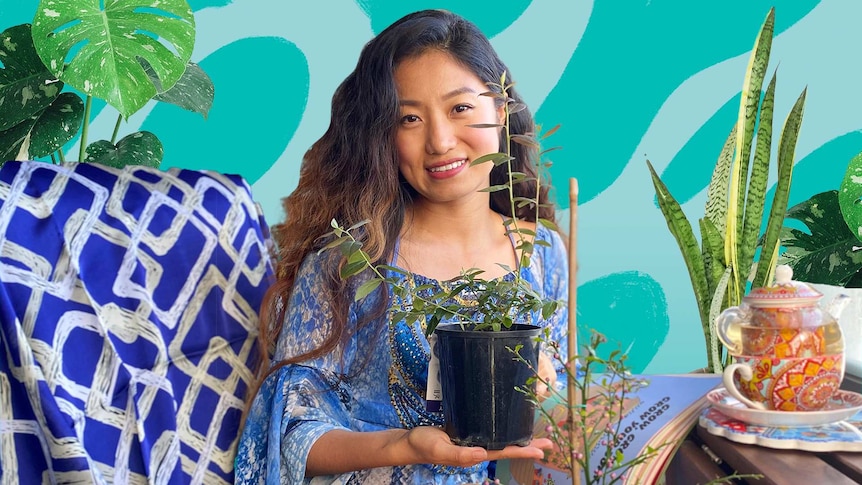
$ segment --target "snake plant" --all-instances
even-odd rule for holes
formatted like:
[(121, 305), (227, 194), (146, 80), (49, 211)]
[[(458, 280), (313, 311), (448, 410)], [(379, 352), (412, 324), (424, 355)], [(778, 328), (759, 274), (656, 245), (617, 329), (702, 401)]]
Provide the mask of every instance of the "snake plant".
[[(777, 145), (777, 182), (765, 229), (762, 224), (772, 148), (773, 115), (776, 74), (772, 76), (764, 93), (762, 87), (768, 65), (774, 29), (774, 8), (769, 11), (754, 43), (744, 80), (738, 118), (727, 139), (716, 163), (708, 189), (704, 216), (699, 219), (700, 245), (684, 212), (647, 160), (659, 207), (682, 252), (694, 290), (706, 346), (708, 367), (711, 372), (719, 372), (731, 357), (719, 346), (714, 327), (715, 318), (726, 308), (739, 305), (750, 283), (752, 288), (764, 286), (772, 280), (772, 272), (778, 257), (779, 235), (787, 207), (795, 148), (803, 114), (806, 90), (802, 91), (784, 122)], [(754, 260), (758, 244), (761, 249), (759, 258)]]

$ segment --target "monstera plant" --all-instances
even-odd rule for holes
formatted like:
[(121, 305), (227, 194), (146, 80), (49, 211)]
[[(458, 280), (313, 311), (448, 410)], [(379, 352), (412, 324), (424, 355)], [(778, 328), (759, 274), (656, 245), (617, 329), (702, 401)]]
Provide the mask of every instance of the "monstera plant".
[(786, 215), (787, 219), (794, 219), (804, 224), (809, 232), (788, 226), (782, 228), (782, 244), (786, 249), (780, 257), (782, 263), (788, 264), (794, 269), (794, 278), (802, 281), (851, 288), (862, 288), (862, 203), (862, 152), (850, 160), (839, 189), (819, 193), (789, 209)]
[[(715, 166), (708, 189), (704, 216), (699, 221), (701, 240), (700, 246), (685, 213), (647, 160), (659, 206), (680, 248), (690, 276), (705, 338), (709, 371), (719, 372), (730, 357), (720, 348), (714, 328), (714, 321), (723, 309), (739, 305), (749, 285), (760, 288), (770, 282), (779, 250), (779, 235), (787, 207), (795, 148), (803, 114), (806, 90), (800, 94), (785, 121), (778, 141), (776, 166), (777, 182), (765, 230), (761, 229), (765, 207), (765, 199), (772, 147), (774, 97), (776, 78), (774, 72), (764, 94), (761, 89), (768, 65), (774, 28), (774, 7), (769, 12), (760, 30), (752, 50), (743, 86), (738, 119), (727, 140)], [(761, 248), (758, 263), (754, 259), (759, 240)], [(748, 280), (756, 264), (756, 270), (753, 280)]]
[[(210, 78), (190, 60), (195, 40), (195, 23), (191, 8), (185, 0), (40, 0), (32, 23), (13, 26), (0, 33), (0, 164), (11, 159), (23, 160), (47, 157), (56, 162), (67, 161), (62, 147), (79, 136), (78, 161), (99, 163), (120, 167), (131, 164), (159, 167), (163, 154), (162, 144), (154, 134), (146, 131), (134, 132), (117, 141), (122, 122), (152, 100), (170, 103), (206, 116), (212, 104), (214, 90)], [(110, 138), (88, 143), (93, 98), (103, 100), (118, 112), (116, 125)]]

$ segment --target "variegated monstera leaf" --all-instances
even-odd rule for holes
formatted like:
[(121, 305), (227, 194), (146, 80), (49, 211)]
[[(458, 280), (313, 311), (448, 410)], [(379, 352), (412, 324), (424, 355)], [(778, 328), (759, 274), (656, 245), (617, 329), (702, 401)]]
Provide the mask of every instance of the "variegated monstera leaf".
[(35, 48), (49, 70), (57, 77), (85, 94), (103, 99), (119, 111), (126, 118), (137, 111), (158, 93), (147, 72), (146, 65), (156, 74), (162, 93), (170, 88), (182, 77), (194, 47), (195, 27), (192, 10), (186, 0), (41, 0), (32, 27)]
[(71, 92), (60, 93), (64, 86), (44, 65), (38, 56), (33, 44), (30, 24), (23, 24), (9, 28), (0, 34), (0, 122), (0, 165), (6, 160), (25, 159), (45, 156), (55, 151), (73, 138), (80, 128), (83, 114), (83, 103), (79, 96)]
[(788, 210), (787, 217), (798, 220), (807, 226), (808, 232), (787, 227), (783, 227), (781, 240), (786, 249), (780, 259), (794, 268), (794, 279), (808, 282), (851, 287), (862, 287), (862, 203), (862, 152), (851, 159), (839, 190), (834, 190), (817, 194)]

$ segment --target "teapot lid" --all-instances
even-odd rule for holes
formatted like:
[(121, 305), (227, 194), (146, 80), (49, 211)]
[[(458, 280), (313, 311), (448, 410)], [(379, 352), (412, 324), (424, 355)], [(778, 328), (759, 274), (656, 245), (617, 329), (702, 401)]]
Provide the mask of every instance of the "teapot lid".
[(792, 280), (793, 271), (789, 265), (778, 265), (775, 272), (775, 285), (754, 289), (744, 297), (743, 301), (753, 307), (771, 307), (776, 308), (786, 307), (809, 306), (815, 304), (824, 295), (807, 284)]

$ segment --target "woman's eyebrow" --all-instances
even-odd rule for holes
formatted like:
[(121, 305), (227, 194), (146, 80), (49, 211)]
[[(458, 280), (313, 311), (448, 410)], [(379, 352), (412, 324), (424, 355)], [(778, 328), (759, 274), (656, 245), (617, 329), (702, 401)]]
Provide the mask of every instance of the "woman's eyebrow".
[[(464, 94), (477, 94), (476, 90), (467, 86), (463, 86), (465, 87), (458, 88), (446, 93), (441, 98), (445, 100)], [(418, 101), (407, 99), (399, 99), (399, 105), (404, 106), (418, 106), (422, 104)]]

